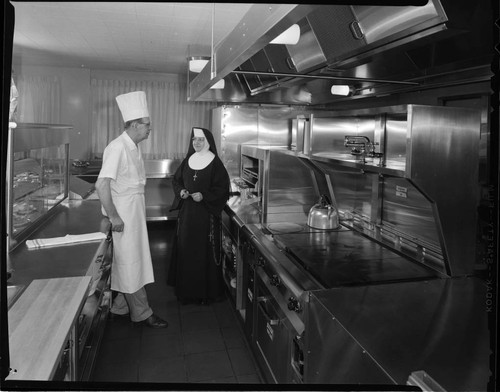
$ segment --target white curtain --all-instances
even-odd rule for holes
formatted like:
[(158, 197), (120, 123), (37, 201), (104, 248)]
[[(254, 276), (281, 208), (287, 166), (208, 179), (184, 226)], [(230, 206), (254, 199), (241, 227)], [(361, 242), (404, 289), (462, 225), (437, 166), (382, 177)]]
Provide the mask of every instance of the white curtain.
[(61, 98), (61, 90), (60, 81), (57, 76), (27, 76), (19, 75), (16, 81), (16, 85), (19, 94), (16, 118), (18, 122), (50, 124), (59, 124), (61, 108), (60, 104)]
[(178, 82), (144, 80), (113, 80), (92, 78), (91, 83), (92, 127), (92, 155), (97, 157), (102, 156), (102, 152), (109, 142), (118, 136), (123, 130), (123, 120), (115, 100), (116, 95), (138, 90), (145, 91), (152, 125), (152, 131), (148, 139), (139, 144), (145, 159), (182, 159), (188, 150), (190, 131), (193, 126), (198, 126), (210, 129), (210, 123), (211, 109), (215, 107), (215, 103), (209, 102), (187, 102), (186, 93), (186, 84)]

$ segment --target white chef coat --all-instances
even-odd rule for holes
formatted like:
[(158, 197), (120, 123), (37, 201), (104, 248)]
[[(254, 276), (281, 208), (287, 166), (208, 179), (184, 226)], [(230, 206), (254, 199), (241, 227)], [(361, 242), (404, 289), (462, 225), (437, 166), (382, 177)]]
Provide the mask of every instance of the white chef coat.
[[(112, 199), (119, 215), (125, 224), (123, 232), (113, 232), (114, 257), (111, 272), (111, 289), (124, 293), (134, 293), (147, 284), (154, 282), (154, 277), (146, 222), (144, 189), (146, 181), (144, 163), (139, 149), (125, 131), (120, 136), (113, 140), (105, 149), (103, 155), (103, 162), (99, 178), (112, 178), (110, 182)], [(102, 207), (103, 214), (107, 214)]]

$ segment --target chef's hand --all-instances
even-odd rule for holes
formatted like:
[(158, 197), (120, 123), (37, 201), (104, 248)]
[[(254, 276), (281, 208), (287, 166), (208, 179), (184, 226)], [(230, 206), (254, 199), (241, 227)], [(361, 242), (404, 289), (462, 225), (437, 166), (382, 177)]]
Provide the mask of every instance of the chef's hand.
[(184, 189), (180, 191), (180, 197), (183, 199), (185, 199), (189, 197), (189, 192), (186, 190)]
[(191, 195), (194, 201), (196, 202), (200, 202), (203, 198), (202, 194), (200, 192), (196, 192)]
[(123, 232), (124, 228), (124, 223), (120, 217), (118, 216), (117, 216), (113, 218), (110, 218), (111, 226), (112, 231), (119, 232)]

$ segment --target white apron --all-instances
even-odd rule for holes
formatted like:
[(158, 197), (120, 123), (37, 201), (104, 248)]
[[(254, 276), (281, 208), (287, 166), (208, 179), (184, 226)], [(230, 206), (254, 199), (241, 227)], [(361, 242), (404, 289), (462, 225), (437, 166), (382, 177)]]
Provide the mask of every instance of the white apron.
[(147, 284), (154, 282), (154, 277), (146, 223), (144, 194), (130, 194), (114, 198), (114, 203), (118, 213), (124, 222), (124, 228), (123, 232), (113, 232), (114, 257), (111, 272), (111, 289), (124, 293), (133, 293), (137, 291)]
[[(154, 282), (154, 277), (146, 221), (144, 187), (146, 181), (144, 165), (140, 152), (124, 132), (123, 138), (119, 141), (128, 147), (119, 150), (125, 151), (126, 161), (119, 161), (120, 170), (115, 181), (111, 181), (112, 198), (118, 213), (125, 224), (123, 232), (112, 232), (114, 254), (111, 272), (111, 289), (124, 293), (134, 293), (147, 284)], [(111, 161), (118, 158), (111, 151), (104, 156), (103, 169), (107, 158)]]

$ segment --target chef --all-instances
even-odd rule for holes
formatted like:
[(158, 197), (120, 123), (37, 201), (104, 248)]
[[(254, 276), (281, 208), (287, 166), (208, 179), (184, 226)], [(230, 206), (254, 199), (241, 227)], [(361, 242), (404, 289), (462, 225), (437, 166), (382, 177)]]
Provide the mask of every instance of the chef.
[(111, 223), (114, 254), (111, 272), (111, 289), (117, 292), (110, 311), (112, 315), (130, 317), (132, 322), (143, 324), (152, 328), (166, 328), (168, 323), (155, 315), (149, 305), (145, 285), (154, 282), (154, 277), (146, 222), (144, 189), (146, 181), (144, 164), (138, 144), (149, 137), (151, 126), (145, 93), (141, 90), (117, 96), (116, 100), (124, 121), (124, 132), (110, 143), (104, 150), (102, 167), (95, 186), (101, 202), (103, 214), (107, 216)]

